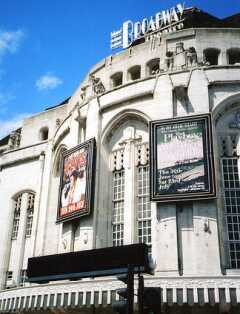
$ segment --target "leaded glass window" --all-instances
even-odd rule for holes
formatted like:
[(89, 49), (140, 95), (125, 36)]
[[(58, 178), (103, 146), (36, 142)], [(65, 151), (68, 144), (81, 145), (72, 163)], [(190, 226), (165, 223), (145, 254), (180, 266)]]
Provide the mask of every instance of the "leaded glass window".
[(124, 231), (124, 191), (125, 185), (124, 170), (119, 170), (121, 171), (114, 171), (113, 174), (113, 198), (112, 219), (112, 234), (113, 246), (116, 246), (123, 245)]
[(14, 214), (12, 230), (12, 240), (17, 239), (19, 227), (20, 218), (21, 206), (22, 198), (22, 194), (20, 194), (14, 201)]
[(138, 236), (138, 241), (141, 243), (145, 243), (149, 245), (151, 244), (151, 211), (149, 195), (149, 169), (148, 165), (144, 166), (139, 166), (137, 169), (137, 214)]
[(29, 193), (28, 195), (27, 212), (26, 230), (26, 237), (27, 237), (31, 236), (32, 230), (33, 219), (34, 207), (35, 195), (33, 193)]
[(229, 251), (229, 256), (230, 264), (231, 268), (240, 268), (240, 186), (239, 181), (238, 158), (236, 157), (227, 157), (221, 159), (222, 165), (223, 180), (224, 190), (224, 196), (225, 214), (228, 233)]

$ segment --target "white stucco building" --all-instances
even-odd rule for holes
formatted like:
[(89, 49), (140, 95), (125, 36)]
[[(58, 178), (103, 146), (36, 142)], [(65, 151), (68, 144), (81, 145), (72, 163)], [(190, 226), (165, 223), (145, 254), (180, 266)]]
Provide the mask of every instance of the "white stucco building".
[[(0, 227), (1, 233), (0, 256), (0, 312), (30, 312), (35, 310), (88, 313), (111, 313), (111, 301), (115, 296), (114, 290), (121, 285), (115, 278), (108, 277), (71, 282), (65, 281), (39, 285), (25, 283), (25, 272), (29, 257), (142, 242), (151, 245), (152, 255), (156, 263), (155, 275), (145, 277), (145, 286), (162, 287), (162, 299), (166, 313), (222, 313), (238, 313), (240, 300), (240, 186), (239, 182), (240, 130), (240, 26), (239, 15), (223, 20), (219, 20), (195, 9), (187, 9), (184, 29), (149, 38), (133, 45), (117, 54), (107, 57), (92, 68), (73, 95), (62, 103), (24, 120), (23, 126), (0, 141)], [(149, 121), (194, 115), (212, 112), (217, 195), (216, 199), (199, 200), (177, 203), (158, 203), (149, 201)], [(91, 138), (96, 139), (96, 158), (94, 207), (90, 215), (66, 222), (56, 224), (60, 178), (61, 153)]]

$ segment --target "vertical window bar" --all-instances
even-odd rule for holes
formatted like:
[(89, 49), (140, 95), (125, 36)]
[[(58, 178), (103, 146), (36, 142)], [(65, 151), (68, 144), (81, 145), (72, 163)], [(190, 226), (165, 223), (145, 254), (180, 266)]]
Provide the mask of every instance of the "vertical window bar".
[(113, 172), (113, 198), (112, 219), (112, 234), (113, 246), (116, 246), (123, 245), (124, 231), (124, 195), (125, 181), (124, 170), (119, 170), (121, 171), (117, 171)]
[(29, 193), (28, 196), (27, 214), (26, 229), (26, 237), (30, 237), (32, 232), (33, 216), (34, 211), (34, 207), (35, 195), (33, 193)]
[(234, 157), (230, 157), (226, 158), (222, 158), (221, 162), (222, 164), (223, 181), (224, 187), (224, 199), (225, 215), (227, 227), (228, 235), (228, 242), (229, 254), (230, 266), (235, 269), (240, 268), (240, 188), (239, 179), (238, 162), (238, 158)]
[(143, 166), (139, 166), (137, 169), (137, 215), (138, 235), (138, 239), (139, 243), (145, 243), (149, 245), (151, 245), (152, 240), (151, 237), (151, 211), (149, 195), (149, 167), (150, 166), (147, 165)]
[(12, 236), (12, 240), (17, 239), (19, 227), (20, 215), (21, 205), (22, 199), (22, 195), (21, 193), (14, 201), (14, 216), (13, 221)]

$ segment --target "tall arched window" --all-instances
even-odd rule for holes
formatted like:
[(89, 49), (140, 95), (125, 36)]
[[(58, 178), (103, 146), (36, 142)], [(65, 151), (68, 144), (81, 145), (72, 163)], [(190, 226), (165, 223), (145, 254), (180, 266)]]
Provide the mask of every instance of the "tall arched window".
[(12, 238), (13, 240), (17, 239), (19, 227), (20, 216), (21, 210), (22, 198), (22, 194), (19, 194), (15, 200), (14, 198), (14, 214), (12, 230)]
[(216, 128), (218, 136), (218, 142), (220, 154), (220, 164), (222, 180), (221, 183), (223, 200), (224, 218), (226, 226), (226, 241), (227, 253), (228, 267), (235, 269), (240, 268), (240, 171), (239, 173), (240, 167), (239, 141), (240, 133), (240, 111), (234, 110), (221, 116), (217, 122)]
[(146, 121), (141, 116), (129, 115), (119, 121), (113, 126), (108, 138), (109, 142), (108, 144), (109, 148), (112, 180), (108, 180), (111, 185), (110, 192), (112, 189), (111, 198), (111, 229), (112, 245), (116, 246), (131, 243), (144, 243), (151, 244), (151, 213), (149, 195), (149, 181), (148, 177), (149, 172), (148, 161), (148, 130)]
[[(16, 240), (18, 236), (20, 224), (20, 219), (21, 215), (25, 210), (26, 212), (26, 219), (25, 236), (30, 238), (32, 231), (33, 218), (34, 210), (35, 194), (32, 192), (23, 192), (16, 197), (13, 202), (14, 206), (14, 213), (12, 229), (12, 240)], [(27, 199), (27, 204), (26, 204), (22, 201), (24, 197), (25, 198)]]
[(30, 244), (33, 239), (32, 229), (33, 229), (34, 214), (35, 198), (35, 193), (31, 191), (24, 191), (17, 194), (13, 199), (13, 213), (12, 232), (11, 243), (9, 251), (9, 262), (8, 269), (6, 273), (6, 289), (18, 285), (23, 285), (26, 280), (26, 253), (28, 257), (29, 255), (33, 254), (29, 250)]

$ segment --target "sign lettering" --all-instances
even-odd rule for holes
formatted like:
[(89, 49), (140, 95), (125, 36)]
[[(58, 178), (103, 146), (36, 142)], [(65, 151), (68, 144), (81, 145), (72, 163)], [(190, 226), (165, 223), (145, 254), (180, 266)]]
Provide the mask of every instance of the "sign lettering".
[(183, 20), (182, 18), (184, 10), (184, 4), (177, 4), (176, 7), (156, 13), (154, 17), (152, 15), (149, 19), (144, 17), (140, 23), (139, 21), (134, 23), (130, 20), (124, 22), (121, 29), (117, 31), (111, 32), (111, 49), (120, 48), (124, 49), (129, 47), (134, 41), (143, 37), (147, 34), (153, 34), (157, 31), (160, 35), (163, 32), (171, 32), (183, 28)]

